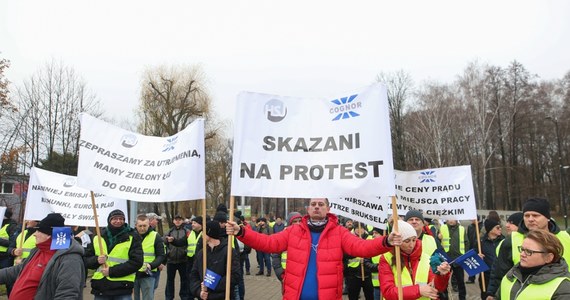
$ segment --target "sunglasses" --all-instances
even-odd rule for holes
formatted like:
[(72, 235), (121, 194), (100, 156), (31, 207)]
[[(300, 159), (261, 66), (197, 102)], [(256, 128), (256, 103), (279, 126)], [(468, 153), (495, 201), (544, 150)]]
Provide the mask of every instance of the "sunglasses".
[(545, 251), (539, 251), (535, 250), (527, 249), (521, 246), (518, 246), (518, 249), (520, 253), (524, 253), (523, 252), (528, 256), (531, 256), (535, 253), (548, 253)]

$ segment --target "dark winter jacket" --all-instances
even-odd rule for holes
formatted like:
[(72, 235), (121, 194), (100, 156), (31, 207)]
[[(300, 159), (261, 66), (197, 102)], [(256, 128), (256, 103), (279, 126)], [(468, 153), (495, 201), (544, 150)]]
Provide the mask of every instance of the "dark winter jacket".
[[(109, 277), (121, 277), (136, 273), (142, 267), (143, 261), (142, 241), (140, 236), (134, 229), (117, 236), (115, 245), (128, 241), (132, 235), (132, 242), (128, 254), (129, 258), (127, 262), (118, 264), (109, 268)], [(105, 277), (101, 279), (91, 281), (92, 294), (100, 296), (114, 296), (131, 294), (133, 289), (134, 283), (129, 281), (110, 281)], [(89, 269), (96, 269), (100, 267), (94, 247), (94, 243), (90, 243), (86, 250), (86, 254), (84, 258), (85, 264)], [(107, 245), (107, 251), (110, 253), (114, 247), (109, 247), (110, 243), (106, 231), (109, 229), (105, 228), (100, 231), (103, 239)]]
[[(166, 262), (172, 264), (180, 263), (184, 263), (188, 261), (187, 251), (188, 245), (188, 241), (187, 237), (188, 235), (188, 230), (183, 226), (179, 227), (181, 228), (172, 227), (164, 237), (164, 242), (167, 247), (167, 257)], [(167, 237), (174, 237), (174, 240), (172, 242), (168, 242)]]
[[(568, 266), (564, 259), (557, 263), (554, 263), (543, 266), (536, 274), (530, 276), (524, 281), (522, 280), (523, 276), (520, 270), (520, 264), (515, 265), (511, 270), (509, 270), (503, 280), (515, 281), (515, 282), (510, 292), (510, 299), (501, 299), (501, 290), (497, 291), (498, 299), (505, 300), (515, 300), (517, 295), (527, 287), (530, 285), (537, 285), (544, 284), (558, 277), (570, 277), (570, 273), (568, 271)], [(564, 280), (558, 287), (550, 299), (557, 300), (570, 299), (570, 280)]]
[[(166, 256), (165, 249), (165, 245), (163, 241), (161, 236), (157, 234), (155, 237), (154, 246), (155, 254), (154, 252), (155, 259), (151, 262), (149, 262), (150, 266), (151, 266), (151, 270), (155, 269), (161, 264), (164, 262)], [(137, 278), (142, 277), (148, 277), (149, 275), (145, 272), (137, 271), (137, 275), (136, 273)], [(150, 229), (146, 232), (146, 233), (141, 236), (141, 241), (145, 239), (148, 235), (150, 232), (154, 232), (154, 230)], [(144, 248), (143, 251), (144, 253)]]
[[(34, 299), (42, 300), (45, 299), (83, 299), (83, 290), (85, 274), (82, 257), (83, 253), (83, 247), (73, 239), (70, 248), (66, 249), (58, 250), (49, 261), (41, 277)], [(29, 257), (20, 264), (12, 267), (0, 270), (0, 284), (9, 284), (13, 285), (22, 271), (27, 265), (30, 260), (37, 254), (38, 249), (34, 248), (31, 252)]]
[[(208, 289), (208, 299), (224, 299), (225, 297), (227, 259), (228, 243), (226, 238), (222, 238), (219, 245), (213, 248), (207, 247), (207, 269), (221, 276), (222, 276), (215, 290)], [(191, 271), (189, 280), (190, 284), (190, 291), (195, 298), (200, 298), (201, 283), (203, 282), (203, 253), (202, 249), (199, 249), (195, 256), (194, 264)], [(239, 253), (235, 248), (232, 254), (230, 288), (230, 299), (234, 299), (234, 288), (237, 284), (240, 277), (240, 270)]]
[[(499, 253), (497, 258), (494, 263), (491, 270), (491, 277), (489, 282), (489, 286), (487, 290), (487, 295), (495, 295), (500, 285), (502, 279), (505, 275), (514, 265), (512, 254), (512, 241), (511, 236), (508, 236), (503, 242), (500, 247)], [(554, 221), (550, 219), (548, 226), (549, 232), (550, 232), (556, 235), (560, 232), (560, 229)], [(522, 234), (528, 233), (528, 229), (523, 221), (518, 228), (518, 232)]]
[[(386, 245), (387, 238), (383, 237), (370, 240), (363, 240), (349, 232), (346, 228), (339, 225), (337, 217), (331, 213), (327, 214), (328, 221), (320, 236), (316, 260), (317, 266), (318, 291), (319, 299), (342, 299), (343, 273), (342, 259), (344, 253), (359, 257), (372, 257), (388, 251), (393, 248)], [(298, 226), (291, 226), (291, 228), (272, 235), (260, 234), (243, 226), (238, 239), (257, 250), (268, 253), (279, 253), (287, 250), (287, 266), (283, 281), (284, 289), (283, 299), (299, 299), (302, 291), (310, 256), (311, 246), (311, 233), (307, 223), (309, 216), (305, 215)]]

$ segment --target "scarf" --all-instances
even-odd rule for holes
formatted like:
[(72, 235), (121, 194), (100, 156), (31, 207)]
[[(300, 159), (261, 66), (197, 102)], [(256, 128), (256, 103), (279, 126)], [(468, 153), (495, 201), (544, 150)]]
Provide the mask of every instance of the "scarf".
[(123, 227), (115, 228), (111, 226), (107, 227), (106, 233), (109, 243), (108, 248), (109, 253), (113, 247), (114, 248), (115, 245), (117, 241), (117, 237), (125, 233), (128, 233), (131, 229), (128, 224), (124, 224)]
[(307, 224), (311, 232), (322, 232), (326, 226), (328, 222), (328, 218), (323, 219), (325, 220), (319, 221), (312, 221), (310, 218), (307, 223)]

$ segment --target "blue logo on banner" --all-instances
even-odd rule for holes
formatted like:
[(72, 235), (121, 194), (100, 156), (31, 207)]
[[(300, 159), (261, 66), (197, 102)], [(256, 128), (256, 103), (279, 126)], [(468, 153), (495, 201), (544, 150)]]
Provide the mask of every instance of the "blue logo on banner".
[(419, 176), (420, 182), (420, 183), (424, 183), (435, 182), (434, 178), (436, 178), (435, 171), (424, 171), (420, 172), (421, 176)]
[(221, 278), (221, 276), (214, 272), (208, 269), (206, 269), (206, 273), (204, 277), (204, 286), (205, 286), (210, 289), (215, 290)]
[(162, 152), (165, 152), (176, 149), (175, 148), (175, 144), (176, 146), (178, 136), (174, 137), (167, 138), (167, 144), (164, 145), (164, 150), (163, 148)]
[(52, 241), (50, 249), (52, 250), (67, 249), (70, 247), (71, 243), (71, 238), (72, 232), (70, 227), (53, 227), (52, 237)]
[(483, 260), (475, 251), (473, 248), (466, 253), (460, 257), (456, 258), (455, 262), (461, 266), (470, 276), (475, 276), (475, 275), (489, 270), (489, 268)]
[(337, 105), (330, 109), (330, 114), (336, 114), (332, 121), (336, 121), (342, 119), (347, 119), (352, 117), (356, 117), (361, 116), (357, 112), (353, 111), (362, 107), (362, 102), (354, 102), (354, 99), (359, 95), (357, 94), (347, 97), (343, 97), (339, 99), (332, 100), (331, 102)]

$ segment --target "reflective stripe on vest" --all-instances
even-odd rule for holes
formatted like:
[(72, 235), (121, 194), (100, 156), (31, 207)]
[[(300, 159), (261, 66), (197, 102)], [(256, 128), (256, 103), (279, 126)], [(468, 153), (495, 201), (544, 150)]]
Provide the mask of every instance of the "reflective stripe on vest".
[(435, 240), (433, 236), (424, 233), (421, 240), (422, 246), (422, 253), (424, 253), (430, 256), (434, 253), (437, 248), (437, 245)]
[[(131, 246), (133, 237), (129, 235), (129, 240), (121, 243), (117, 244), (108, 255), (107, 261), (107, 265), (111, 267), (128, 261), (129, 257), (129, 250)], [(134, 282), (136, 277), (135, 273), (130, 274), (122, 277), (106, 277), (101, 273), (99, 267), (95, 272), (91, 280), (99, 280), (105, 277), (106, 278), (111, 281), (127, 281)], [(93, 240), (93, 247), (94, 247), (96, 256), (102, 255), (99, 250), (99, 246), (100, 240), (104, 241), (101, 244), (104, 252), (107, 253), (107, 246), (105, 240), (101, 239), (99, 236), (95, 236)]]
[[(372, 272), (371, 275), (373, 287), (379, 287), (379, 281), (378, 272), (376, 271), (377, 272)], [(372, 263), (377, 264), (379, 264), (380, 259), (380, 255), (379, 255), (371, 258)], [(378, 270), (378, 268), (375, 269)]]
[(501, 249), (502, 243), (503, 243), (505, 239), (504, 239), (500, 241), (495, 250), (496, 254), (496, 257), (499, 257), (500, 247)]
[[(440, 229), (440, 233), (442, 234), (442, 245), (444, 249), (445, 252), (448, 252), (450, 247), (450, 237), (449, 230), (448, 226), (445, 224), (443, 225), (442, 225)], [(459, 240), (460, 252), (461, 254), (465, 254), (465, 244), (464, 240), (465, 234), (465, 229), (462, 225), (458, 225), (459, 227)]]
[[(156, 256), (155, 255), (155, 251), (154, 244), (156, 240), (157, 233), (155, 231), (151, 231), (143, 240), (142, 243), (143, 255), (143, 259), (144, 263), (148, 263), (149, 263), (155, 260)], [(144, 264), (143, 265), (139, 270), (141, 272), (145, 272), (146, 270), (146, 265)], [(153, 272), (157, 271), (157, 269), (152, 269)]]
[[(356, 257), (348, 260), (348, 264), (347, 266), (351, 268), (355, 268), (359, 267), (362, 260), (362, 258)], [(371, 236), (367, 236), (366, 240), (371, 240), (374, 238)]]
[[(516, 264), (520, 261), (520, 253), (518, 247), (522, 245), (522, 242), (524, 238), (523, 234), (519, 232), (512, 232), (511, 235), (512, 246), (511, 251), (512, 255), (513, 263)], [(565, 249), (570, 249), (570, 235), (565, 231), (560, 231), (555, 235), (560, 241)], [(566, 261), (570, 261), (570, 251), (564, 251), (563, 256)]]
[(23, 245), (21, 244), (22, 236), (23, 234), (24, 238), (27, 234), (28, 230), (27, 229), (23, 231), (25, 232), (20, 233), (16, 239), (16, 248), (22, 248), (22, 256), (21, 254), (22, 259), (23, 259), (27, 258), (30, 254), (32, 249), (36, 248), (36, 239), (34, 235), (33, 234), (28, 237), (24, 242)]
[[(521, 286), (522, 290), (517, 291), (514, 300), (518, 299), (525, 300), (523, 299), (542, 300), (550, 300), (555, 292), (558, 288), (561, 283), (565, 280), (570, 280), (569, 278), (565, 277), (557, 277), (544, 284), (532, 284), (525, 286)], [(512, 290), (516, 279), (514, 277), (512, 282), (505, 275), (502, 280), (500, 289), (501, 293), (501, 299), (509, 300), (511, 297)]]
[[(11, 224), (5, 224), (0, 230), (0, 238), (7, 239), (7, 240), (9, 239), (9, 235), (7, 231), (7, 227)], [(9, 247), (1, 246), (0, 247), (0, 252), (6, 252), (8, 248)]]
[(188, 240), (187, 255), (189, 257), (193, 257), (196, 251), (197, 242), (198, 242), (202, 235), (202, 230), (197, 236), (195, 232), (195, 231), (192, 230), (188, 237), (187, 242)]
[[(402, 287), (410, 286), (414, 285), (423, 284), (427, 284), (429, 278), (430, 262), (430, 256), (422, 252), (417, 268), (414, 280), (412, 280), (411, 275), (407, 267), (403, 267), (401, 273)], [(384, 257), (389, 265), (391, 264), (392, 256), (392, 252), (384, 253)], [(395, 264), (390, 268), (395, 279), (397, 271)], [(431, 298), (423, 297), (422, 297), (416, 299), (428, 300)]]
[(281, 253), (281, 265), (284, 271), (286, 269), (287, 253), (287, 251), (285, 251)]

